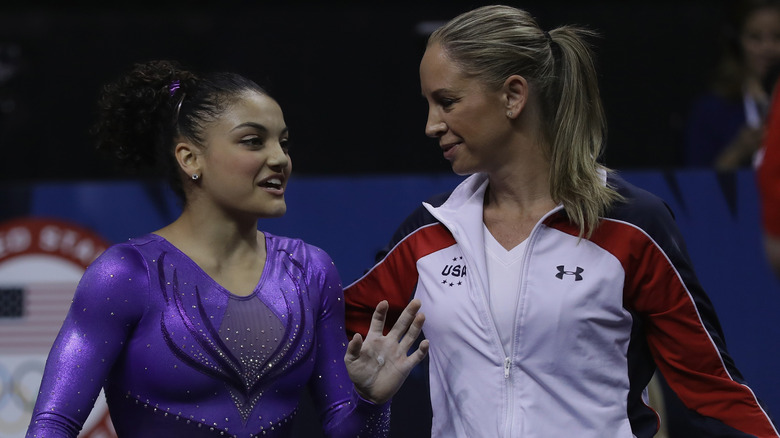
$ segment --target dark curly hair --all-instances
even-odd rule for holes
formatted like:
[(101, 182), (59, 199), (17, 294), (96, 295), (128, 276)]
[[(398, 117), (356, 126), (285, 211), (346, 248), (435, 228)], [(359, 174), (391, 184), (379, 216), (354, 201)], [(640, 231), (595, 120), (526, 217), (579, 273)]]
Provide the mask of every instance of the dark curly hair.
[(98, 105), (98, 119), (92, 131), (96, 138), (98, 150), (110, 153), (131, 169), (151, 167), (166, 175), (173, 190), (181, 199), (185, 200), (181, 173), (173, 153), (173, 149), (178, 139), (182, 137), (202, 146), (205, 138), (204, 131), (207, 124), (217, 119), (237, 96), (247, 91), (252, 91), (267, 95), (266, 91), (254, 82), (234, 73), (216, 73), (201, 75), (185, 70), (175, 61), (160, 60), (136, 64), (127, 74), (104, 86)]

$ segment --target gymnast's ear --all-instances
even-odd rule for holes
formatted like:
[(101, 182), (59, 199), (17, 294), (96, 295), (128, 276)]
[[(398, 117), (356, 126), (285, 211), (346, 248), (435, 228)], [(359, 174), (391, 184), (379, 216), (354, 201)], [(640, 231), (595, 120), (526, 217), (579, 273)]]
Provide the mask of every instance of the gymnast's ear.
[(194, 175), (200, 175), (202, 172), (202, 154), (199, 147), (189, 142), (178, 142), (174, 150), (175, 157), (182, 171), (190, 178)]

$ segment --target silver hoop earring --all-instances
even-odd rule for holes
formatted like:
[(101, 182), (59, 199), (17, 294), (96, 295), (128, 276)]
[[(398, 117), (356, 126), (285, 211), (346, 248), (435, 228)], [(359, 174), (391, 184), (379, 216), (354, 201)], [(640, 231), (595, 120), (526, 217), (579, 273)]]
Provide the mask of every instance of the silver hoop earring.
[(193, 181), (197, 181), (199, 179), (199, 175), (197, 174), (193, 174), (191, 177), (191, 178)]

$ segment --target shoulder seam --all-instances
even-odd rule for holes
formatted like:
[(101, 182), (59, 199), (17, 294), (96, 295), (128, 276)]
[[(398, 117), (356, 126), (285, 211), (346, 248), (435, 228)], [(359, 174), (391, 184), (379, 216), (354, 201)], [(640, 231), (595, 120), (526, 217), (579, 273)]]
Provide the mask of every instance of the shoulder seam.
[(344, 288), (346, 289), (361, 281), (365, 277), (369, 275), (378, 267), (383, 264), (388, 257), (403, 243), (411, 237), (424, 229), (435, 226), (444, 226), (439, 222), (434, 222), (419, 227), (407, 234), (400, 240), (384, 255), (382, 259), (377, 262), (365, 273)]

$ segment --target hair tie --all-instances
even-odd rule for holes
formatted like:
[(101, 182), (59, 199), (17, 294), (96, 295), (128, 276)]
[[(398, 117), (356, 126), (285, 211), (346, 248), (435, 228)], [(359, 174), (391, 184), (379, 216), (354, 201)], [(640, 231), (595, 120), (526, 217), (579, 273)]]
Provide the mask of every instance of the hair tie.
[(545, 37), (546, 38), (549, 45), (552, 45), (553, 41), (551, 37), (551, 36), (548, 31), (543, 31), (543, 33)]
[(175, 93), (180, 87), (180, 81), (178, 80), (173, 80), (169, 85), (169, 90), (170, 96), (173, 96)]
[[(177, 127), (178, 123), (179, 115), (184, 98), (186, 95), (186, 93), (182, 93), (182, 96), (178, 100), (175, 106), (173, 113), (173, 125)], [(174, 80), (168, 85), (170, 97), (173, 97), (177, 90), (180, 89), (180, 80)]]

